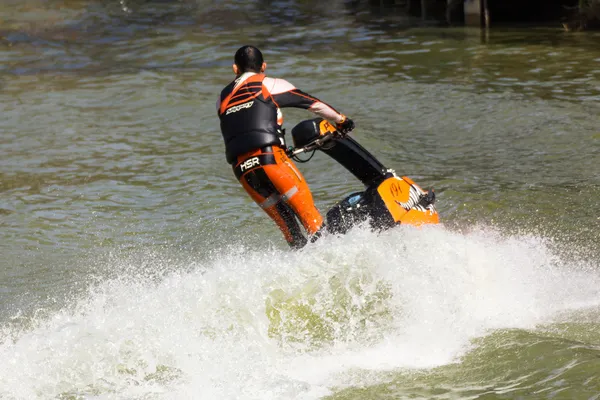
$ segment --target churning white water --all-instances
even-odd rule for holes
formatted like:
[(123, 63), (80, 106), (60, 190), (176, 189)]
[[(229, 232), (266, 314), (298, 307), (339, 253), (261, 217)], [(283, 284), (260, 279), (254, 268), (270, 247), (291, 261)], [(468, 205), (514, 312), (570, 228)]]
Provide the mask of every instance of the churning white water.
[[(215, 250), (212, 257), (169, 268), (182, 271), (157, 278), (150, 273), (126, 273), (100, 283), (59, 312), (35, 322), (33, 329), (5, 325), (0, 332), (0, 397), (4, 399), (65, 398), (110, 399), (160, 398), (169, 399), (317, 399), (348, 385), (371, 381), (378, 373), (392, 370), (428, 368), (460, 361), (460, 356), (470, 349), (471, 339), (501, 328), (532, 328), (551, 319), (560, 311), (600, 305), (600, 282), (593, 263), (573, 260), (555, 253), (546, 241), (536, 236), (505, 236), (486, 227), (459, 234), (440, 227), (413, 228), (403, 227), (379, 234), (357, 228), (344, 237), (326, 237), (299, 252), (272, 250), (266, 252), (250, 251), (243, 247)], [(149, 269), (162, 267), (147, 260), (139, 260)], [(118, 262), (110, 267), (116, 271), (129, 269)]]

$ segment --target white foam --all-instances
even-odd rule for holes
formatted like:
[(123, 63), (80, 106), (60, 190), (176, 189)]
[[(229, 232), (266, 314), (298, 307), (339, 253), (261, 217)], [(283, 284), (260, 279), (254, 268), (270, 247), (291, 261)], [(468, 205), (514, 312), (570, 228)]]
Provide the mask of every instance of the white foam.
[[(437, 226), (418, 229), (403, 227), (377, 235), (358, 228), (343, 238), (327, 237), (299, 252), (273, 250), (268, 253), (243, 249), (225, 251), (190, 271), (189, 265), (181, 265), (180, 271), (159, 279), (151, 275), (128, 274), (100, 284), (86, 296), (25, 332), (6, 326), (0, 333), (0, 397), (21, 399), (54, 398), (62, 393), (80, 394), (92, 398), (137, 398), (153, 393), (160, 399), (316, 399), (328, 394), (332, 388), (356, 383), (356, 371), (377, 372), (399, 369), (427, 368), (454, 362), (469, 349), (471, 339), (501, 328), (531, 328), (552, 318), (559, 311), (600, 305), (600, 278), (590, 270), (599, 267), (596, 260), (586, 267), (579, 262), (558, 257), (543, 239), (533, 236), (506, 237), (487, 228), (459, 234)], [(295, 306), (280, 314), (297, 325), (269, 335), (272, 322), (267, 316), (265, 302), (276, 293), (284, 293)], [(162, 267), (145, 260), (148, 269)], [(321, 324), (321, 331), (309, 325), (311, 321)], [(115, 265), (114, 270), (128, 270), (125, 265)], [(300, 310), (309, 310), (311, 317), (302, 314)]]

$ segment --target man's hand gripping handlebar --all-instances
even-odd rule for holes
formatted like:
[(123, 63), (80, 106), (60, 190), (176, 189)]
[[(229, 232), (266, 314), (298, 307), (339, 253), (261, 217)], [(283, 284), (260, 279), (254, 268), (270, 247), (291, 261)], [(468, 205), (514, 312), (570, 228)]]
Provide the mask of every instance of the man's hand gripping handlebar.
[(345, 136), (355, 128), (355, 123), (350, 119), (344, 115), (342, 115), (342, 119), (343, 118), (340, 122), (336, 124), (336, 128), (339, 134), (343, 137)]

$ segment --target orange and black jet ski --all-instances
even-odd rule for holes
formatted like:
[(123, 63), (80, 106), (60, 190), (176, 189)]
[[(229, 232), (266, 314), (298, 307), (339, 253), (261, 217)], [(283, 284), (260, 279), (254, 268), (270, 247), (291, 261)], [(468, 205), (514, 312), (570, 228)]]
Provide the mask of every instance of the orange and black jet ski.
[(329, 122), (321, 118), (316, 118), (299, 122), (291, 131), (294, 147), (288, 148), (288, 155), (299, 162), (307, 162), (297, 156), (302, 153), (322, 151), (343, 166), (365, 185), (365, 191), (352, 193), (333, 206), (326, 214), (327, 228), (330, 232), (343, 234), (358, 223), (368, 220), (374, 229), (388, 229), (399, 224), (418, 225), (439, 223), (439, 214), (434, 206), (435, 194), (433, 190), (425, 191), (409, 178), (405, 176), (400, 177), (380, 163), (376, 158), (353, 139), (347, 136), (343, 137)]

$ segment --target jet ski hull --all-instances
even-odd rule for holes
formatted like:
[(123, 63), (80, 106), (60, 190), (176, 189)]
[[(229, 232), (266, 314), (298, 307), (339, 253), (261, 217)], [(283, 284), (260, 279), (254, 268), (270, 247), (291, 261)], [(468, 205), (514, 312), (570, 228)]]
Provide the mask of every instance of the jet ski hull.
[[(441, 221), (434, 205), (435, 197), (434, 191), (425, 191), (409, 178), (405, 176), (398, 177), (393, 170), (387, 168), (351, 137), (346, 136), (328, 143), (318, 148), (343, 166), (365, 185), (365, 191), (352, 193), (336, 204), (327, 212), (326, 219), (329, 231), (336, 233), (344, 233), (358, 223), (368, 220), (375, 229), (388, 229), (399, 224), (418, 226), (426, 224), (437, 224)], [(321, 117), (301, 122), (291, 131), (295, 147), (303, 147), (321, 137), (335, 132), (335, 128)]]

